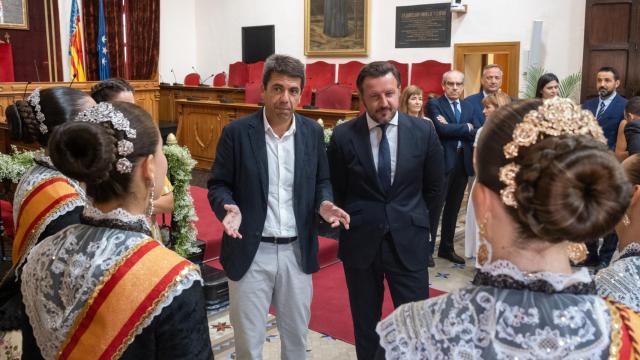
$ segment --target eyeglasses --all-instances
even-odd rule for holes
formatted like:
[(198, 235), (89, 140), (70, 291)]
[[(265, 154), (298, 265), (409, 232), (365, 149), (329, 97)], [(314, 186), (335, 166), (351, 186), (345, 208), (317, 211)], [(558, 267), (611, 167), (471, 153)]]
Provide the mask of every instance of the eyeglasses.
[(445, 85), (449, 87), (455, 87), (453, 86), (461, 87), (463, 86), (463, 82), (454, 82), (449, 81), (445, 82)]

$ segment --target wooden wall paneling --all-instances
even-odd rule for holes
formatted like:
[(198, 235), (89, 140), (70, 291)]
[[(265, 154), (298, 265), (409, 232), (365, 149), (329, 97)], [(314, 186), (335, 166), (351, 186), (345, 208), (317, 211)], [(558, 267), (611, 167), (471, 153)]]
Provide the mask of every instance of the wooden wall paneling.
[(581, 101), (583, 102), (589, 98), (597, 95), (596, 82), (596, 71), (603, 66), (613, 66), (620, 74), (621, 82), (618, 92), (627, 97), (632, 96), (640, 91), (640, 65), (638, 47), (638, 39), (640, 35), (640, 2), (631, 0), (587, 0), (585, 14), (585, 28), (582, 75)]

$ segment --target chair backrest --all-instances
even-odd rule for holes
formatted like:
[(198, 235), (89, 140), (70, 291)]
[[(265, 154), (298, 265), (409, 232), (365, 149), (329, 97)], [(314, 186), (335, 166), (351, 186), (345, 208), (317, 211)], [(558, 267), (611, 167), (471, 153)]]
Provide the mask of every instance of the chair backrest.
[(308, 106), (306, 105), (311, 105), (313, 89), (307, 84), (305, 84), (304, 88), (303, 88), (299, 105), (299, 107)]
[(200, 83), (200, 75), (197, 73), (190, 73), (186, 75), (184, 79), (184, 85), (187, 86), (198, 86)]
[(346, 63), (338, 65), (338, 83), (342, 85), (347, 85), (351, 86), (352, 91), (357, 91), (356, 81), (358, 74), (362, 68), (365, 64), (361, 62), (357, 61), (351, 61)]
[(428, 60), (420, 63), (413, 63), (411, 69), (411, 84), (418, 86), (423, 90), (424, 98), (426, 98), (431, 93), (439, 95), (443, 95), (442, 82), (442, 78), (443, 74), (451, 69), (451, 63), (442, 63), (432, 60)]
[(409, 80), (408, 77), (408, 73), (409, 67), (408, 63), (402, 63), (392, 60), (388, 60), (388, 62), (395, 66), (398, 70), (400, 74), (401, 80), (401, 91), (405, 89), (408, 85)]
[(309, 85), (311, 89), (319, 89), (335, 83), (335, 74), (336, 68), (335, 64), (331, 64), (323, 61), (317, 61), (317, 62), (306, 64), (306, 79), (305, 84)]
[(245, 84), (245, 103), (256, 104), (263, 102), (262, 95), (262, 90), (260, 82), (249, 83)]
[(264, 61), (260, 61), (250, 64), (247, 65), (248, 75), (247, 83), (261, 83), (262, 81), (262, 76), (264, 65)]
[(317, 90), (316, 95), (316, 100), (315, 105), (320, 108), (335, 109), (349, 110), (351, 107), (352, 89), (350, 85), (343, 85), (333, 84), (327, 86), (324, 88)]
[(248, 80), (248, 73), (247, 64), (239, 61), (229, 65), (229, 73), (228, 86), (233, 87), (244, 87)]
[(216, 74), (213, 79), (213, 86), (219, 87), (224, 86), (226, 86), (226, 74), (225, 72), (221, 72), (221, 73)]
[(5, 41), (0, 41), (0, 82), (14, 82), (14, 68), (12, 46), (7, 39), (6, 43)]

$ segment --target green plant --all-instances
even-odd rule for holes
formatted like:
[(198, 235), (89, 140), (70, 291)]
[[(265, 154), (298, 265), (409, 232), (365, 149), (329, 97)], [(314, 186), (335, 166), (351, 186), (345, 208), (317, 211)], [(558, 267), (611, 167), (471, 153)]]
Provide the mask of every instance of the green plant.
[(0, 179), (8, 179), (14, 183), (18, 183), (27, 170), (34, 165), (34, 158), (43, 154), (43, 150), (27, 151), (19, 151), (13, 144), (11, 147), (11, 154), (4, 154), (0, 153)]
[(174, 249), (177, 253), (185, 258), (199, 250), (196, 245), (197, 230), (194, 223), (197, 219), (191, 195), (189, 189), (192, 176), (192, 170), (197, 162), (192, 158), (188, 149), (178, 145), (164, 145), (163, 151), (167, 159), (169, 177), (173, 185), (174, 203), (174, 209), (172, 214), (174, 227), (171, 234)]
[[(523, 98), (535, 98), (538, 79), (547, 72), (543, 66), (530, 66), (525, 75), (526, 86), (522, 94)], [(581, 71), (571, 74), (559, 81), (559, 96), (565, 98), (573, 98), (580, 86), (581, 80)]]

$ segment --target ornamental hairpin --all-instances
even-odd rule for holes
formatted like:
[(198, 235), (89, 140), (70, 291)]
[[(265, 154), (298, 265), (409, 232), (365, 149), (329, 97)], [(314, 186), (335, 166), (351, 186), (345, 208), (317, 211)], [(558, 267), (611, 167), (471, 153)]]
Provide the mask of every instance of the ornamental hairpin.
[[(607, 143), (602, 130), (591, 111), (583, 110), (570, 99), (556, 97), (544, 101), (542, 105), (526, 114), (521, 122), (516, 125), (513, 132), (512, 140), (503, 147), (503, 152), (506, 159), (516, 159), (520, 148), (530, 146), (534, 144), (548, 136), (573, 135), (586, 135), (604, 143)], [(505, 186), (500, 192), (502, 201), (507, 205), (517, 209), (517, 202), (515, 197), (516, 183), (516, 177), (520, 169), (519, 165), (512, 161), (499, 169), (499, 179)]]
[(132, 163), (125, 157), (134, 152), (134, 148), (133, 144), (129, 139), (136, 138), (136, 130), (131, 128), (129, 120), (120, 112), (115, 109), (111, 103), (105, 102), (96, 105), (82, 112), (76, 117), (76, 121), (86, 122), (99, 124), (101, 123), (110, 122), (114, 129), (122, 131), (126, 138), (117, 142), (117, 153), (121, 156), (116, 163), (116, 170), (122, 174), (131, 172), (133, 168)]
[(39, 130), (43, 135), (48, 133), (48, 129), (44, 122), (45, 122), (45, 117), (41, 110), (40, 101), (40, 90), (41, 89), (37, 88), (27, 97), (26, 101), (34, 108), (36, 119), (39, 124)]

